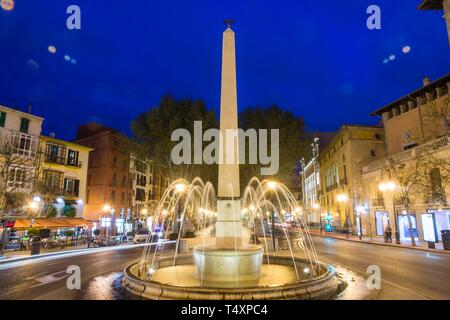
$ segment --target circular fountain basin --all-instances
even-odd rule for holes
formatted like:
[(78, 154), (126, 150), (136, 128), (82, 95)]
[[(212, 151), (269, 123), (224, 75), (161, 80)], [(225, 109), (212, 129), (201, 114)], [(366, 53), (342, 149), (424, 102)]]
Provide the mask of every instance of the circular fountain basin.
[(318, 262), (315, 274), (302, 272), (308, 264), (305, 259), (294, 257), (298, 272), (294, 270), (292, 257), (282, 256), (263, 256), (263, 262), (258, 279), (242, 283), (235, 283), (236, 286), (220, 287), (216, 284), (206, 283), (198, 277), (198, 271), (192, 254), (185, 255), (178, 255), (175, 266), (173, 263), (173, 257), (164, 257), (155, 262), (155, 273), (149, 278), (140, 276), (137, 263), (127, 266), (124, 272), (123, 284), (128, 291), (143, 298), (154, 299), (214, 300), (249, 300), (258, 299), (262, 300), (275, 299), (315, 299), (330, 298), (336, 294), (338, 282), (336, 281), (334, 268)]
[(224, 249), (213, 246), (201, 247), (203, 246), (195, 247), (193, 252), (195, 264), (197, 267), (197, 278), (200, 279), (201, 284), (208, 287), (224, 288), (233, 287), (251, 287), (258, 283), (260, 276), (262, 262), (264, 253), (262, 246), (254, 245), (249, 245), (238, 249)]

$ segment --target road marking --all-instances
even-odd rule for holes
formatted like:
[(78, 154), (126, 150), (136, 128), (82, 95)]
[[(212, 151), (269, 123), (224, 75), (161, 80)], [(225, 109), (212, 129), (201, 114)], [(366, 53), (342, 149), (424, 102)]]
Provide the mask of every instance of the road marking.
[[(33, 279), (36, 281), (40, 282), (39, 284), (29, 287), (32, 288), (48, 284), (59, 281), (67, 277), (68, 277), (68, 275), (65, 270), (64, 270), (40, 277)], [(58, 277), (54, 275), (62, 274), (63, 272), (63, 276), (60, 276)]]

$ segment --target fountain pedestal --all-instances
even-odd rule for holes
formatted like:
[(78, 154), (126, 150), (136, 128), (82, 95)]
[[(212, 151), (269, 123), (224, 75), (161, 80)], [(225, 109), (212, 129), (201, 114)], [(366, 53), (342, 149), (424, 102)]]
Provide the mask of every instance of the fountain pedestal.
[(263, 256), (263, 247), (256, 245), (249, 245), (236, 250), (211, 246), (212, 247), (198, 247), (194, 248), (194, 258), (197, 269), (197, 275), (203, 285), (209, 287), (225, 288), (248, 287), (252, 287), (257, 285), (259, 280)]

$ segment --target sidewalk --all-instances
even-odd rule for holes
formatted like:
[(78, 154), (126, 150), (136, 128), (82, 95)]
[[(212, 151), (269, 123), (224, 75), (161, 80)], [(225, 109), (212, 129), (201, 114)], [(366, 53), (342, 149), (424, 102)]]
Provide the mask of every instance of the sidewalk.
[(378, 245), (393, 247), (404, 248), (429, 252), (445, 254), (449, 254), (450, 256), (450, 251), (444, 251), (442, 242), (436, 244), (436, 249), (429, 249), (427, 242), (416, 241), (416, 247), (410, 245), (412, 244), (408, 241), (402, 241), (401, 244), (395, 244), (395, 238), (392, 244), (384, 242), (383, 238), (379, 237), (372, 237), (363, 236), (361, 241), (358, 236), (352, 235), (346, 236), (348, 235), (325, 232), (321, 233), (319, 232), (321, 231), (309, 230), (309, 233), (316, 236), (332, 238), (342, 240), (356, 242)]

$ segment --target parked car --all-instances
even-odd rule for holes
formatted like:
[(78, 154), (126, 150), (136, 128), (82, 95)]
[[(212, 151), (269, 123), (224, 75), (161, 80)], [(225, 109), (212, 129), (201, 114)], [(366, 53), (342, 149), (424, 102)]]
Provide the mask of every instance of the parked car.
[(146, 242), (149, 236), (149, 231), (146, 229), (142, 229), (137, 231), (134, 237), (134, 243), (141, 243)]

